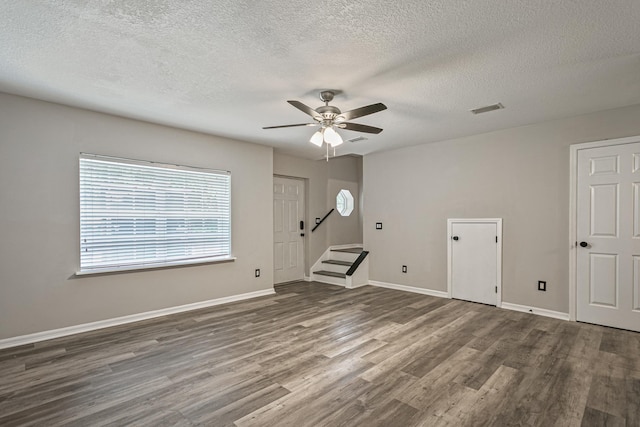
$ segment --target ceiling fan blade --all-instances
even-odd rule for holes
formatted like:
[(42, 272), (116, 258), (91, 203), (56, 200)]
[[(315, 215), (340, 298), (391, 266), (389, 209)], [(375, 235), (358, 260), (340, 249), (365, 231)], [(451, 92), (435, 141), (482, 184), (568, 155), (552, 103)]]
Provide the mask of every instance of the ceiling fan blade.
[(320, 114), (310, 107), (298, 101), (292, 100), (287, 101), (287, 102), (296, 108), (314, 118), (315, 120), (322, 121), (322, 117)]
[(335, 125), (340, 128), (359, 132), (363, 132), (367, 133), (378, 134), (384, 130), (381, 128), (355, 123), (343, 122)]
[(284, 128), (293, 127), (308, 126), (310, 127), (319, 125), (319, 123), (305, 123), (303, 124), (297, 124), (285, 125), (271, 126), (261, 128), (263, 129), (267, 129)]
[(377, 103), (373, 104), (348, 111), (342, 113), (336, 117), (336, 121), (344, 121), (368, 115), (388, 109), (383, 103)]

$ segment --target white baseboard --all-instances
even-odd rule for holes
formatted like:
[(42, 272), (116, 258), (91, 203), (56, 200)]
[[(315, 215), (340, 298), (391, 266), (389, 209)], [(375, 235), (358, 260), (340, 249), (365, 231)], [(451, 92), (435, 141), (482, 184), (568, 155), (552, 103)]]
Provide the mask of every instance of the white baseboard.
[(100, 329), (164, 316), (179, 313), (210, 307), (227, 303), (259, 297), (274, 294), (274, 288), (236, 295), (167, 308), (130, 315), (83, 324), (9, 338), (0, 340), (0, 349), (8, 348), (66, 336)]
[(534, 314), (553, 318), (563, 320), (571, 320), (568, 313), (554, 311), (535, 307), (525, 306), (517, 304), (502, 302), (501, 308), (516, 311)]
[(303, 276), (303, 280), (307, 282), (311, 282), (312, 280), (310, 276), (305, 276), (307, 275)]
[(384, 282), (369, 280), (369, 284), (373, 286), (386, 288), (409, 292), (427, 295), (444, 298), (448, 298), (447, 292), (415, 287), (403, 285)]
[[(562, 320), (570, 320), (569, 313), (559, 312), (541, 308), (520, 305), (506, 302), (502, 302), (501, 308), (516, 311), (534, 314)], [(410, 286), (395, 284), (370, 280), (368, 284), (374, 286), (427, 295), (444, 298), (448, 298), (447, 292), (414, 287)]]

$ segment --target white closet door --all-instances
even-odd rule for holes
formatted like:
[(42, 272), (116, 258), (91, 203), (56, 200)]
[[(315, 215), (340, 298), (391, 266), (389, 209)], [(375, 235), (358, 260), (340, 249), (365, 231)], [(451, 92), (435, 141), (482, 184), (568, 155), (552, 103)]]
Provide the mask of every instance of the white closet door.
[(450, 275), (451, 297), (459, 299), (493, 305), (497, 305), (497, 300), (499, 266), (498, 253), (498, 222), (476, 222), (472, 220), (450, 220), (449, 228), (450, 246)]

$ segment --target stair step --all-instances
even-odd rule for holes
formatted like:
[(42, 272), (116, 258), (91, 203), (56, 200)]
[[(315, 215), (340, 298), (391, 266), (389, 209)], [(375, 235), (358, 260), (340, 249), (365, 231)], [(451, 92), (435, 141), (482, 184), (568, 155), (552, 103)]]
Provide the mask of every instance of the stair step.
[(363, 248), (361, 247), (351, 247), (351, 248), (331, 249), (332, 252), (343, 252), (360, 254), (363, 250)]
[(341, 273), (323, 270), (319, 270), (321, 271), (314, 271), (314, 274), (316, 274), (334, 277), (342, 278), (346, 278), (346, 274), (345, 273)]
[(346, 266), (350, 267), (353, 263), (352, 262), (336, 260), (329, 259), (331, 260), (323, 260), (322, 263), (331, 264), (335, 265)]

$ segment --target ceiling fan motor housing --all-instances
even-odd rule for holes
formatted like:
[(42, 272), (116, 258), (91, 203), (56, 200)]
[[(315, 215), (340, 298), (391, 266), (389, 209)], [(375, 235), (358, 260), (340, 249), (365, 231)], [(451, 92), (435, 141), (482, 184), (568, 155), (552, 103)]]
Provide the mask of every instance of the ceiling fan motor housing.
[(332, 121), (342, 112), (336, 107), (327, 105), (325, 106), (317, 107), (315, 111), (321, 115), (323, 117), (324, 121)]

